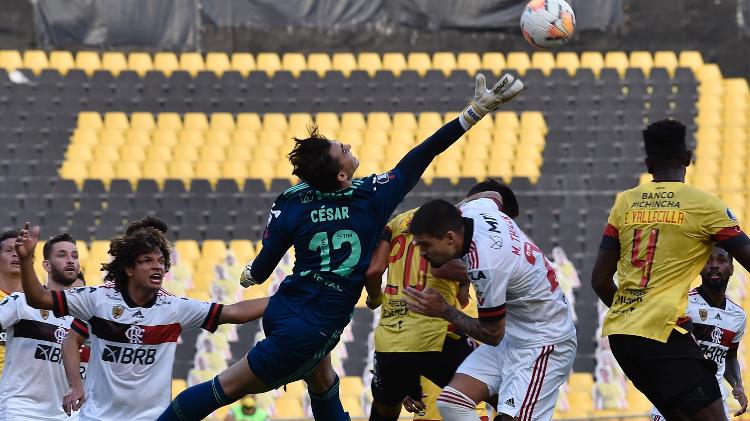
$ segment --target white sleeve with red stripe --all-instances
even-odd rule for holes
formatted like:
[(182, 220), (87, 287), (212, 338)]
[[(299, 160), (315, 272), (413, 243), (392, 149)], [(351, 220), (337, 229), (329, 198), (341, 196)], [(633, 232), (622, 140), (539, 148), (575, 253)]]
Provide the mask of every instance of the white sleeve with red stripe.
[(184, 328), (193, 327), (200, 327), (210, 332), (214, 332), (218, 326), (223, 305), (215, 303), (209, 303), (187, 298), (175, 298), (175, 304), (179, 306), (178, 316), (180, 325)]
[(474, 285), (477, 294), (478, 314), (480, 320), (487, 321), (502, 320), (505, 316), (506, 291), (511, 277), (512, 262), (499, 262), (495, 266), (490, 268), (487, 262), (482, 262), (473, 243), (472, 243), (467, 259), (467, 273), (469, 278)]
[(735, 336), (733, 338), (732, 343), (738, 345), (743, 337), (746, 324), (746, 316), (744, 312), (743, 311), (742, 316), (743, 316), (739, 324), (739, 327), (737, 331)]
[(60, 317), (71, 315), (84, 321), (90, 320), (93, 316), (96, 310), (96, 306), (98, 301), (97, 294), (101, 293), (100, 288), (94, 287), (81, 287), (65, 290), (54, 290), (50, 291), (53, 299), (53, 312), (55, 316)]

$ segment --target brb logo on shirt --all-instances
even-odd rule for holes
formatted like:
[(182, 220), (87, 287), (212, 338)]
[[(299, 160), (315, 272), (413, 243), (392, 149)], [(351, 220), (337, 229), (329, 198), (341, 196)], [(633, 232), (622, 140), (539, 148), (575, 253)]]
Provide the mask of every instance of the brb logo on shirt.
[(131, 344), (141, 344), (143, 341), (143, 335), (145, 330), (141, 326), (134, 325), (127, 329), (125, 334), (127, 338)]
[(155, 362), (156, 349), (133, 348), (110, 345), (105, 345), (102, 355), (102, 360), (106, 362), (125, 364), (132, 364), (151, 365)]

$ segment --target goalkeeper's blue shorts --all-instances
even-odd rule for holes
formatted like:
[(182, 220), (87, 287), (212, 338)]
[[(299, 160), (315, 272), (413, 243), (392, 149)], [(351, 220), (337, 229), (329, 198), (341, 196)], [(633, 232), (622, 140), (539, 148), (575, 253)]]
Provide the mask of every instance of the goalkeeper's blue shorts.
[(338, 343), (342, 330), (336, 330), (324, 329), (303, 319), (275, 300), (271, 300), (263, 315), (263, 329), (267, 337), (256, 344), (247, 355), (248, 362), (252, 371), (263, 383), (274, 389), (284, 385), (304, 378), (312, 374), (320, 362)]

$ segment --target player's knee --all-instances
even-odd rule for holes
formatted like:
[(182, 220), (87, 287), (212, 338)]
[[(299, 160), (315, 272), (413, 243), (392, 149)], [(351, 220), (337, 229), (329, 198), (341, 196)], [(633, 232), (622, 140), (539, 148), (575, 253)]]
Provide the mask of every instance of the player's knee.
[(476, 416), (476, 402), (458, 390), (448, 386), (446, 386), (436, 400), (436, 405), (443, 418), (448, 421), (455, 420), (463, 420), (473, 415)]

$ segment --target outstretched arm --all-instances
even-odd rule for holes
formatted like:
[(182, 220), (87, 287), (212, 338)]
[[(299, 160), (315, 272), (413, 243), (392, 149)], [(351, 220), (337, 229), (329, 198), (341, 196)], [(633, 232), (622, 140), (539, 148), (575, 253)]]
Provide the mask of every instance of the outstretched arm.
[(26, 222), (24, 228), (21, 229), (15, 243), (15, 248), (20, 261), (22, 286), (26, 297), (27, 302), (31, 307), (52, 310), (53, 308), (53, 301), (51, 293), (42, 286), (37, 277), (33, 265), (34, 251), (39, 239), (39, 225), (30, 230), (30, 223)]
[(266, 297), (256, 299), (246, 300), (233, 304), (223, 306), (219, 320), (219, 324), (231, 323), (232, 324), (242, 324), (261, 318), (267, 306), (269, 298)]
[(426, 169), (435, 157), (444, 151), (463, 135), (469, 128), (475, 124), (488, 113), (497, 109), (501, 104), (510, 100), (523, 89), (523, 83), (509, 74), (502, 75), (499, 82), (489, 91), (486, 87), (485, 78), (481, 73), (476, 76), (475, 98), (464, 111), (461, 116), (446, 124), (404, 156), (394, 169), (404, 178), (405, 192), (410, 191), (416, 184)]

